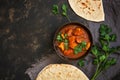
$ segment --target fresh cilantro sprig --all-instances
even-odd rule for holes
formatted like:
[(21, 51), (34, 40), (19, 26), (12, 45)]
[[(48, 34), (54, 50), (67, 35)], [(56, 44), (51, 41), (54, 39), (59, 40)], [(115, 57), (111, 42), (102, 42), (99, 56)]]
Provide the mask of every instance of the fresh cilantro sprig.
[(91, 50), (91, 52), (94, 56), (95, 57), (93, 61), (93, 65), (94, 64), (97, 66), (96, 71), (92, 78), (91, 79), (91, 80), (95, 80), (101, 72), (107, 69), (111, 66), (114, 65), (117, 61), (115, 58), (111, 58), (108, 56), (112, 55), (110, 54), (118, 51), (120, 51), (120, 46), (114, 47), (111, 48), (110, 46), (110, 42), (116, 41), (117, 37), (116, 34), (111, 34), (112, 31), (113, 30), (106, 25), (105, 24), (101, 24), (99, 30), (99, 36), (100, 46), (94, 45)]
[(62, 7), (62, 15), (66, 17), (67, 18), (70, 23), (71, 21), (68, 16), (67, 13), (67, 9), (68, 9), (66, 4), (63, 4)]
[[(61, 9), (62, 10), (61, 14), (67, 18), (70, 23), (71, 21), (67, 13), (68, 9), (68, 8), (66, 4), (62, 4)], [(59, 8), (58, 5), (54, 4), (56, 5), (53, 5), (52, 10), (53, 14), (56, 14), (54, 15), (59, 14), (60, 10), (59, 12)]]

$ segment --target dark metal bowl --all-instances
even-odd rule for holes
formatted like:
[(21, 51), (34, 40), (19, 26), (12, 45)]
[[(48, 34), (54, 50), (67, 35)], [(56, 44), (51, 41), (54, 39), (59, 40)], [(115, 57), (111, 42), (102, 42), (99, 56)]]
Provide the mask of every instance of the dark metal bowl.
[[(57, 31), (55, 33), (53, 41), (53, 45), (55, 50), (58, 56), (59, 55), (62, 59), (69, 60), (76, 60), (80, 58), (83, 57), (88, 54), (92, 46), (93, 42), (92, 34), (91, 33), (87, 27), (79, 23), (75, 22), (70, 22), (72, 23), (68, 23), (64, 25), (57, 29)], [(55, 41), (56, 43), (56, 39), (57, 35), (61, 30), (62, 29), (68, 26), (69, 25), (77, 25), (83, 28), (88, 34), (91, 44), (91, 46), (90, 47), (84, 55), (79, 57), (79, 58), (75, 58), (73, 59), (74, 58), (69, 58), (65, 56), (64, 55), (59, 49), (56, 44)]]

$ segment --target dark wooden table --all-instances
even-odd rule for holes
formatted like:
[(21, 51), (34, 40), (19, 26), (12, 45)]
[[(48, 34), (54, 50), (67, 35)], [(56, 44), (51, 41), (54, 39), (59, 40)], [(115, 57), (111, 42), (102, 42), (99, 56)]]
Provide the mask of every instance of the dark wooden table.
[[(92, 33), (94, 44), (98, 42), (98, 30), (100, 23), (104, 23), (108, 25), (112, 28), (113, 32), (117, 34), (117, 40), (116, 42), (111, 44), (111, 46), (115, 46), (120, 45), (120, 33), (119, 35), (120, 29), (120, 0), (105, 0), (103, 1), (104, 5), (105, 16), (105, 20), (106, 21), (97, 23), (89, 21), (88, 21), (78, 16), (73, 12), (68, 3), (67, 0), (0, 0), (0, 80), (34, 80), (40, 70), (45, 66), (52, 63), (69, 63), (74, 65), (81, 69), (89, 78), (93, 75), (95, 69), (95, 65), (94, 67), (91, 62), (92, 62), (91, 54), (89, 54), (84, 58), (86, 61), (86, 65), (82, 68), (78, 67), (76, 62), (66, 62), (60, 59), (56, 54), (53, 48), (52, 42), (55, 31), (62, 25), (69, 22), (68, 21), (65, 17), (64, 17), (60, 15), (53, 15), (51, 12), (53, 3), (54, 4), (56, 4), (60, 6), (64, 3), (67, 4), (68, 8), (68, 14), (71, 20), (71, 21), (76, 22), (82, 23), (83, 25), (87, 26)], [(107, 70), (102, 73), (97, 80), (120, 80), (120, 53), (115, 53), (111, 56), (117, 58), (117, 64), (113, 66)]]

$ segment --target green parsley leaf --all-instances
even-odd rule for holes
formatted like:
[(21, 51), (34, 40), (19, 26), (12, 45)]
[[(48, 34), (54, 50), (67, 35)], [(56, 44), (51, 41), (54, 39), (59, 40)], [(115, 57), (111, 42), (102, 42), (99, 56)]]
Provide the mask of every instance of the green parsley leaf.
[(58, 6), (59, 5), (53, 5), (52, 10), (53, 14), (58, 14), (59, 13)]
[(113, 58), (109, 60), (109, 64), (112, 65), (116, 64), (117, 60), (114, 58)]
[(107, 33), (105, 32), (106, 30), (106, 25), (105, 24), (101, 24), (99, 30), (101, 36), (103, 36)]
[(96, 46), (93, 46), (91, 50), (92, 54), (97, 57), (98, 57), (98, 50)]
[(120, 51), (120, 46), (116, 46), (118, 47), (114, 47), (110, 48), (109, 53), (113, 53), (119, 51)]
[[(67, 18), (70, 23), (71, 21), (68, 15), (67, 14), (67, 9), (68, 9), (66, 4), (62, 4), (61, 9), (62, 9), (62, 13), (61, 14)], [(52, 9), (52, 13), (56, 15), (56, 14), (60, 14), (59, 13), (58, 5), (53, 5)]]
[(108, 34), (113, 30), (106, 25), (105, 24), (101, 24), (99, 29), (100, 35), (100, 36), (104, 36), (107, 35), (106, 37), (107, 37), (109, 36), (106, 34)]
[(118, 45), (117, 50), (120, 51), (120, 46), (119, 47)]
[(56, 38), (58, 42), (59, 41), (63, 41), (61, 34), (59, 33)]
[(103, 45), (102, 49), (106, 52), (110, 50), (108, 49), (110, 49), (108, 45)]
[(110, 41), (116, 41), (116, 37), (117, 38), (116, 34), (111, 34), (110, 37)]
[(68, 34), (64, 34), (65, 38), (67, 38)]
[(112, 31), (112, 29), (108, 26), (104, 24), (101, 24), (99, 30), (99, 40), (101, 45), (99, 47), (97, 46), (92, 47), (91, 52), (94, 56), (96, 56), (93, 61), (93, 65), (94, 63), (97, 67), (96, 71), (92, 78), (90, 79), (92, 80), (96, 80), (96, 79), (99, 74), (99, 73), (108, 68), (116, 63), (116, 59), (112, 58), (111, 60), (109, 56), (112, 54), (110, 53), (116, 52), (120, 50), (120, 46), (116, 47), (112, 47), (111, 49), (110, 44), (110, 42), (115, 41), (116, 41), (117, 36), (115, 35), (117, 34), (110, 34)]
[(74, 53), (77, 54), (80, 52), (82, 52), (82, 49), (86, 47), (86, 42), (84, 41), (80, 43), (74, 48)]
[(104, 39), (104, 40), (109, 41), (110, 39), (110, 35), (109, 34), (105, 34)]
[(84, 60), (80, 59), (82, 60), (79, 60), (78, 65), (82, 67), (84, 66)]
[(66, 39), (63, 41), (66, 43), (68, 43), (68, 40)]
[(68, 45), (68, 41), (69, 40), (65, 39), (64, 42), (65, 49), (68, 50), (69, 46)]
[(102, 62), (107, 58), (105, 57), (107, 56), (103, 55), (99, 57), (99, 61)]
[(77, 54), (82, 51), (82, 47), (80, 46), (76, 46), (74, 49), (74, 54)]
[(113, 32), (112, 31), (112, 29), (107, 27), (107, 33)]
[(81, 43), (82, 48), (85, 48), (87, 43), (84, 41), (82, 42)]
[(104, 40), (100, 39), (99, 39), (101, 46), (102, 46), (106, 44)]
[(95, 65), (99, 64), (99, 60), (96, 58), (95, 60), (94, 58), (93, 64)]
[(106, 68), (110, 67), (112, 65), (116, 64), (117, 60), (114, 58), (107, 60), (105, 67)]
[(116, 50), (118, 49), (113, 47), (109, 49), (109, 53), (112, 53), (118, 51)]
[(62, 14), (63, 16), (67, 16), (67, 7), (64, 3), (62, 6)]

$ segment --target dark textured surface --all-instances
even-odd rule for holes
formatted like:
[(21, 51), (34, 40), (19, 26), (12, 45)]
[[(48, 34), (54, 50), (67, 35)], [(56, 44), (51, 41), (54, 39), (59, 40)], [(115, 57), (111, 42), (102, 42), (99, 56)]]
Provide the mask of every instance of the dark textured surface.
[[(105, 0), (103, 1), (104, 5), (105, 15), (105, 21), (103, 22), (97, 23), (88, 21), (81, 18), (76, 15), (69, 6), (67, 2), (67, 0), (0, 0), (0, 80), (30, 80), (30, 78), (34, 80), (37, 75), (38, 72), (45, 66), (51, 63), (69, 63), (77, 66), (77, 61), (73, 62), (69, 61), (70, 62), (66, 62), (60, 59), (53, 50), (52, 41), (54, 34), (58, 27), (68, 22), (67, 19), (59, 15), (56, 16), (51, 13), (52, 6), (53, 4), (57, 4), (61, 7), (62, 3), (66, 3), (67, 4), (69, 9), (68, 12), (70, 19), (75, 22), (79, 22), (83, 24), (89, 28), (92, 33), (94, 41), (94, 44), (98, 42), (98, 32), (99, 24), (104, 23), (108, 24), (117, 35), (117, 37), (118, 37), (116, 42), (111, 44), (111, 46), (115, 46), (120, 45), (120, 33), (119, 35), (120, 29), (120, 0)], [(113, 57), (117, 58), (117, 64), (113, 66), (106, 71), (103, 72), (98, 79), (99, 80), (120, 80), (120, 53), (116, 53), (112, 55)], [(84, 68), (82, 68), (78, 67), (83, 70), (88, 77), (90, 78), (94, 72), (95, 66), (93, 66), (91, 62), (92, 58), (91, 54), (90, 54), (85, 57), (86, 63), (86, 64)]]

